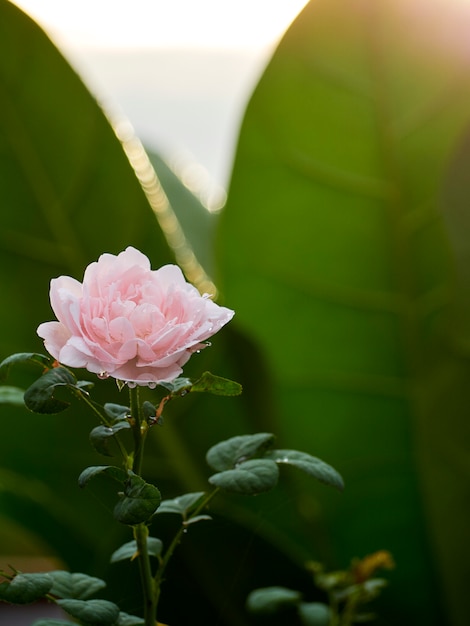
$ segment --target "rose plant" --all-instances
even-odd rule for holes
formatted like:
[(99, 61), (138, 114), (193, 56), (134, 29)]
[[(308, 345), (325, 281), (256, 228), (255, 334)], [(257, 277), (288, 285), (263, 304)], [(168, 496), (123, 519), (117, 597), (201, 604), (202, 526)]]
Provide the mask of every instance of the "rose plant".
[[(294, 466), (327, 485), (343, 489), (343, 480), (336, 470), (316, 457), (304, 452), (275, 448), (275, 436), (270, 433), (258, 433), (233, 437), (211, 447), (206, 456), (207, 464), (214, 473), (208, 477), (209, 490), (162, 500), (159, 489), (142, 477), (145, 442), (154, 425), (162, 422), (162, 414), (167, 403), (191, 393), (205, 392), (223, 396), (235, 396), (241, 393), (241, 385), (205, 371), (197, 380), (181, 377), (182, 367), (194, 353), (208, 346), (208, 340), (232, 319), (234, 312), (213, 302), (207, 294), (202, 295), (186, 281), (178, 266), (168, 265), (153, 271), (147, 258), (135, 248), (129, 247), (118, 255), (105, 254), (86, 268), (82, 284), (68, 275), (53, 279), (50, 288), (50, 301), (57, 320), (42, 323), (37, 330), (49, 354), (17, 353), (0, 362), (0, 379), (6, 378), (12, 365), (29, 362), (41, 367), (41, 376), (20, 396), (28, 409), (39, 414), (59, 413), (71, 405), (63, 390), (86, 404), (100, 422), (90, 433), (90, 441), (96, 452), (107, 457), (117, 454), (120, 460), (114, 465), (95, 465), (84, 469), (78, 478), (79, 486), (84, 487), (98, 476), (104, 476), (117, 486), (113, 515), (116, 521), (129, 527), (133, 537), (111, 555), (111, 563), (129, 559), (138, 562), (142, 593), (142, 616), (125, 614), (114, 602), (91, 598), (106, 582), (87, 574), (56, 571), (39, 574), (22, 573), (15, 570), (1, 572), (0, 601), (22, 604), (46, 598), (62, 607), (67, 614), (84, 626), (155, 626), (161, 589), (168, 563), (184, 534), (192, 524), (211, 518), (205, 510), (219, 491), (248, 495), (256, 495), (270, 490), (277, 484), (281, 465)], [(71, 368), (86, 369), (98, 379), (111, 377), (116, 380), (118, 393), (128, 390), (129, 402), (99, 404), (91, 396), (95, 381), (79, 380)], [(150, 534), (150, 526), (158, 526), (158, 518), (167, 512), (181, 516), (181, 525), (168, 545)], [(34, 622), (36, 626), (67, 626), (69, 621), (47, 619)], [(152, 389), (152, 401), (142, 401), (140, 391), (143, 386)], [(12, 399), (19, 390), (3, 387), (8, 391), (0, 397)]]

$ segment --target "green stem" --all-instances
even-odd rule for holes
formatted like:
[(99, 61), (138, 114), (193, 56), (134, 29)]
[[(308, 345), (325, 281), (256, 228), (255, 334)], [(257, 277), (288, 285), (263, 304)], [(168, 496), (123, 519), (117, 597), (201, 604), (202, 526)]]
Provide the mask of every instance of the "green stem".
[(330, 621), (329, 626), (340, 626), (339, 609), (338, 603), (333, 594), (329, 593), (330, 615)]
[[(144, 522), (134, 526), (134, 535), (137, 546), (137, 558), (139, 566), (143, 598), (145, 626), (155, 626), (156, 622), (156, 613), (157, 595), (155, 591), (155, 585), (152, 574), (148, 549), (148, 528)], [(141, 409), (139, 399), (139, 387), (131, 388), (130, 386), (129, 391), (131, 420), (131, 424), (134, 441), (134, 453), (132, 469), (136, 475), (141, 476), (145, 438), (147, 433), (147, 423), (142, 420)]]
[(342, 620), (341, 622), (342, 626), (352, 626), (354, 619), (356, 615), (357, 607), (359, 603), (361, 592), (357, 592), (350, 596), (347, 600), (346, 605), (343, 612)]
[(163, 582), (166, 568), (176, 548), (180, 542), (183, 535), (187, 528), (189, 521), (196, 516), (205, 508), (218, 492), (219, 488), (217, 487), (203, 499), (199, 506), (192, 512), (187, 520), (184, 520), (181, 526), (175, 535), (171, 543), (167, 549), (164, 555), (160, 560), (159, 566), (155, 575), (154, 580), (155, 605), (155, 609), (157, 609), (161, 591), (161, 586)]
[(147, 423), (142, 421), (141, 416), (141, 410), (139, 400), (139, 387), (129, 388), (131, 422), (134, 440), (134, 456), (132, 469), (134, 473), (140, 476), (142, 472), (142, 465), (145, 439), (147, 431)]
[(134, 526), (134, 535), (137, 545), (138, 559), (142, 588), (145, 626), (155, 626), (156, 622), (156, 616), (157, 596), (151, 570), (147, 539), (148, 537), (148, 527), (143, 523)]

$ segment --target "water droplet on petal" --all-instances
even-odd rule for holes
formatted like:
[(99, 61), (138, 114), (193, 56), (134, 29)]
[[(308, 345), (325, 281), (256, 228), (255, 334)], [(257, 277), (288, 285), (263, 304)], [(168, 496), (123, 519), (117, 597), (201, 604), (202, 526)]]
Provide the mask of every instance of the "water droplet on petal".
[(155, 389), (157, 385), (157, 383), (155, 382), (151, 382), (147, 383), (148, 388), (151, 389)]
[(136, 387), (137, 385), (138, 384), (134, 381), (127, 381), (127, 384), (130, 389), (131, 387), (131, 389)]
[(99, 379), (105, 379), (109, 378), (109, 374), (108, 372), (103, 370), (97, 375)]

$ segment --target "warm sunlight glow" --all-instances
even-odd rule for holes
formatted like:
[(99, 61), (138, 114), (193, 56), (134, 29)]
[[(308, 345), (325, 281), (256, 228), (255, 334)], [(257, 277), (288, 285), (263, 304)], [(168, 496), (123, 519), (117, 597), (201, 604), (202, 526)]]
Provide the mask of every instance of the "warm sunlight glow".
[(60, 43), (77, 46), (102, 47), (161, 47), (165, 46), (188, 47), (259, 48), (275, 43), (308, 0), (131, 0), (15, 0), (15, 4), (34, 18)]
[(264, 65), (283, 34), (309, 0), (10, 0), (39, 24), (63, 53), (107, 111), (126, 116), (146, 146), (162, 155), (171, 167), (208, 209), (219, 210), (225, 201), (225, 189), (229, 178), (234, 146), (243, 109)]

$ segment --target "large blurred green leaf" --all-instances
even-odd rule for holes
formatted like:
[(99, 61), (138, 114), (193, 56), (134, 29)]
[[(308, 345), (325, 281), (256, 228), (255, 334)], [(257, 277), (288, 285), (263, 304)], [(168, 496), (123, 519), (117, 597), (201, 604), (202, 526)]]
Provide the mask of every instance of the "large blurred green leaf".
[[(298, 505), (309, 525), (311, 550), (344, 567), (349, 559), (383, 547), (392, 550), (398, 566), (390, 590), (385, 593), (383, 623), (465, 624), (467, 617), (465, 583), (470, 574), (467, 532), (469, 517), (468, 411), (468, 363), (453, 354), (452, 290), (455, 283), (450, 244), (438, 211), (441, 184), (447, 161), (470, 117), (469, 46), (470, 14), (464, 4), (435, 0), (313, 0), (287, 32), (250, 101), (241, 131), (227, 206), (222, 216), (219, 243), (224, 295), (237, 312), (236, 320), (265, 354), (274, 380), (274, 393), (282, 412), (282, 441), (323, 458), (343, 474), (347, 487), (341, 497), (325, 492), (319, 503), (305, 493)], [(468, 251), (468, 238), (459, 238)]]
[[(134, 245), (150, 256), (154, 268), (173, 259), (154, 214), (120, 144), (102, 111), (76, 74), (38, 26), (8, 1), (0, 0), (0, 196), (2, 200), (0, 238), (0, 282), (1, 288), (0, 331), (0, 360), (20, 350), (44, 350), (35, 331), (39, 323), (53, 318), (48, 299), (49, 280), (62, 273), (81, 279), (86, 266), (104, 252), (117, 253), (128, 245)], [(37, 498), (27, 501), (10, 480), (1, 486), (0, 507), (3, 513), (42, 536), (52, 551), (60, 551), (66, 561), (77, 559), (76, 566), (84, 566), (101, 551), (114, 549), (112, 532), (103, 542), (99, 531), (110, 524), (110, 512), (80, 491), (76, 482), (81, 469), (98, 461), (88, 445), (88, 433), (96, 424), (84, 407), (71, 409), (62, 417), (32, 415), (24, 409), (3, 405), (0, 409), (0, 464), (25, 482), (32, 476), (42, 488), (36, 489)], [(11, 383), (26, 388), (34, 379), (35, 372), (17, 367), (9, 374)], [(79, 508), (80, 514), (63, 515), (65, 492), (71, 512)], [(103, 385), (110, 400), (117, 389), (111, 384)], [(94, 528), (90, 527), (89, 518), (94, 520)]]

